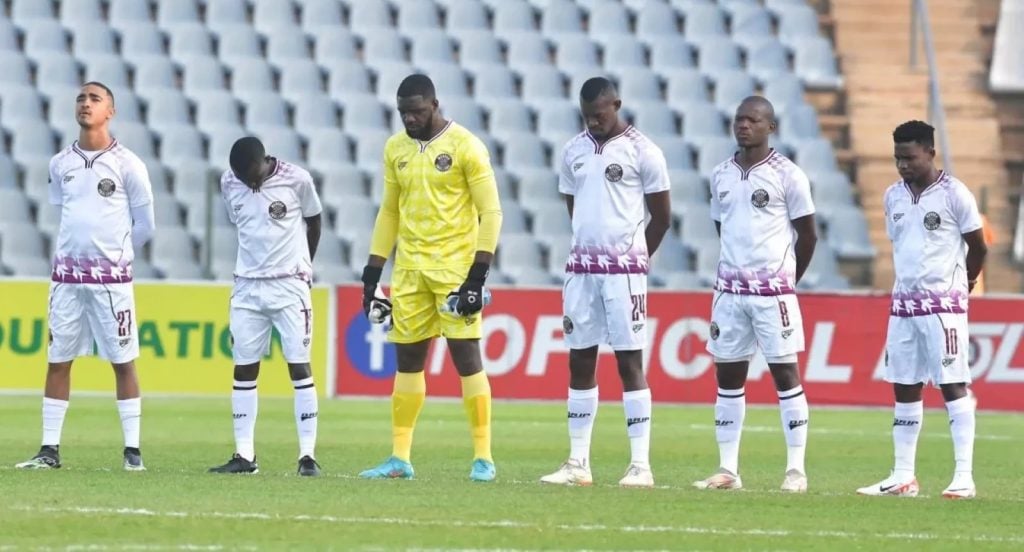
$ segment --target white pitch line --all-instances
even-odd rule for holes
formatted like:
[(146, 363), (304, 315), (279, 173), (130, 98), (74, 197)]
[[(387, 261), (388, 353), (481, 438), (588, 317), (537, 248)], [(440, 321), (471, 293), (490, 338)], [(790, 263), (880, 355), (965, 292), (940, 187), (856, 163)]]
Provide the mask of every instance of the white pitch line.
[(750, 529), (652, 525), (617, 526), (602, 524), (556, 524), (550, 525), (512, 520), (475, 521), (455, 520), (427, 520), (387, 517), (377, 518), (323, 515), (285, 515), (257, 512), (205, 512), (161, 511), (131, 508), (83, 507), (58, 508), (54, 507), (14, 507), (10, 510), (58, 513), (176, 518), (257, 520), (295, 522), (315, 522), (336, 524), (418, 526), (454, 528), (551, 530), (581, 532), (621, 532), (655, 534), (662, 533), (726, 536), (745, 536), (775, 538), (789, 538), (796, 537), (862, 539), (869, 538), (895, 540), (982, 542), (1024, 544), (1024, 536), (1017, 535), (1011, 536), (969, 535), (924, 533), (825, 531), (814, 531)]

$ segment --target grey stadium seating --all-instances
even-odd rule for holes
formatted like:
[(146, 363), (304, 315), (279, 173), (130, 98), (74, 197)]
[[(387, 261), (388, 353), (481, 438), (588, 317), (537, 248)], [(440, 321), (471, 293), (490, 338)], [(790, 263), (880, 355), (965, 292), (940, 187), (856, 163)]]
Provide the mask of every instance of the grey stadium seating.
[[(148, 163), (157, 197), (159, 230), (152, 246), (140, 254), (136, 273), (161, 278), (205, 277), (198, 265), (205, 247), (207, 214), (213, 222), (214, 277), (230, 277), (234, 239), (213, 185), (226, 164), (230, 143), (247, 132), (263, 137), (272, 152), (309, 168), (317, 177), (326, 210), (327, 231), (315, 265), (322, 281), (351, 281), (361, 268), (381, 191), (381, 146), (401, 124), (394, 110), (396, 85), (412, 71), (434, 76), (444, 113), (474, 131), (490, 148), (506, 213), (495, 272), (495, 280), (526, 285), (559, 283), (571, 228), (557, 189), (558, 156), (564, 142), (582, 129), (576, 98), (579, 83), (593, 75), (608, 75), (619, 82), (627, 115), (663, 148), (672, 172), (675, 225), (653, 263), (652, 284), (683, 288), (707, 286), (717, 261), (717, 241), (707, 213), (708, 171), (734, 151), (727, 123), (741, 97), (761, 90), (776, 103), (782, 120), (777, 143), (811, 174), (827, 237), (809, 273), (809, 287), (847, 287), (835, 261), (873, 254), (863, 216), (826, 140), (822, 139), (816, 113), (803, 99), (803, 88), (841, 86), (832, 44), (819, 33), (816, 12), (801, 0), (728, 1), (656, 0), (69, 0), (59, 1), (11, 0), (9, 14), (0, 17), (0, 125), (10, 138), (0, 156), (0, 273), (43, 277), (57, 219), (46, 199), (47, 160), (77, 133), (71, 113), (77, 86), (86, 78), (111, 84), (118, 99), (114, 133)], [(994, 70), (993, 83), (1008, 81)]]

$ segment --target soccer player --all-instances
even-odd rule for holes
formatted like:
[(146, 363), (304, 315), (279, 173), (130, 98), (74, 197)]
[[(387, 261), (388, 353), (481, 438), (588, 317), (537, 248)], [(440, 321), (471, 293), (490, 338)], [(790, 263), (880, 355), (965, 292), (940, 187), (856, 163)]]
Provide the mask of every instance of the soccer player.
[(254, 433), (257, 414), (257, 382), (261, 358), (269, 352), (272, 328), (277, 328), (294, 390), (294, 411), (299, 443), (298, 475), (317, 476), (321, 472), (314, 453), (317, 434), (318, 399), (310, 365), (310, 352), (313, 318), (311, 298), (312, 262), (320, 239), (322, 206), (310, 173), (300, 167), (267, 155), (263, 144), (255, 137), (244, 137), (235, 142), (230, 152), (230, 168), (221, 176), (221, 191), (230, 220), (238, 230), (238, 248), (230, 306), (230, 329), (233, 341), (234, 379), (232, 400), (236, 452), (227, 463), (209, 470), (216, 473), (259, 473), (254, 444)]
[(929, 381), (938, 386), (946, 403), (954, 449), (955, 471), (951, 484), (942, 492), (944, 497), (958, 499), (973, 498), (976, 494), (972, 471), (975, 424), (975, 404), (967, 388), (972, 379), (968, 363), (968, 295), (977, 283), (987, 252), (980, 215), (973, 195), (961, 181), (935, 167), (934, 128), (922, 121), (909, 121), (897, 127), (893, 134), (896, 165), (901, 179), (888, 188), (883, 199), (887, 234), (892, 242), (895, 277), (886, 344), (886, 380), (894, 385), (895, 413), (892, 429), (896, 463), (890, 476), (877, 484), (858, 489), (858, 495), (916, 496), (920, 490), (915, 475), (916, 446), (923, 421), (922, 388)]
[[(619, 484), (625, 487), (652, 487), (654, 482), (649, 460), (651, 413), (651, 394), (644, 375), (642, 351), (647, 342), (646, 315), (647, 275), (650, 257), (656, 251), (670, 225), (669, 181), (665, 156), (653, 142), (620, 117), (621, 100), (611, 80), (597, 76), (586, 81), (580, 90), (580, 110), (587, 129), (568, 141), (563, 150), (558, 190), (564, 195), (573, 229), (572, 245), (566, 268), (567, 276), (563, 292), (563, 328), (569, 351), (568, 425), (570, 441), (570, 456), (557, 471), (541, 478), (544, 484), (591, 485), (590, 442), (599, 399), (596, 371), (599, 344), (609, 344), (614, 350), (622, 383), (626, 423), (632, 459)], [(646, 212), (650, 212), (650, 222), (645, 225)]]
[(139, 158), (110, 135), (109, 122), (116, 115), (113, 91), (100, 82), (87, 82), (77, 94), (75, 115), (81, 130), (78, 140), (55, 155), (49, 163), (49, 202), (60, 207), (60, 220), (53, 261), (49, 299), (49, 330), (48, 365), (42, 409), (43, 430), (42, 447), (35, 457), (15, 467), (27, 469), (61, 468), (59, 447), (62, 429), (69, 402), (72, 360), (92, 352), (95, 340), (99, 357), (111, 362), (115, 374), (117, 403), (124, 436), (123, 469), (137, 472), (145, 469), (140, 450), (141, 395), (134, 361), (139, 354), (134, 301), (132, 263), (136, 252), (154, 233), (153, 196), (147, 169)]
[(721, 240), (721, 252), (712, 305), (708, 349), (715, 361), (718, 392), (715, 408), (716, 435), (720, 453), (720, 470), (706, 479), (693, 484), (700, 489), (740, 489), (742, 485), (738, 469), (739, 447), (745, 411), (744, 391), (750, 359), (759, 346), (766, 359), (778, 394), (782, 425), (787, 447), (787, 468), (781, 490), (791, 492), (805, 492), (808, 485), (804, 463), (808, 424), (808, 401), (801, 386), (796, 355), (805, 348), (801, 314), (795, 290), (812, 257), (817, 239), (813, 205), (808, 178), (797, 165), (769, 146), (769, 136), (777, 129), (773, 106), (766, 98), (754, 96), (743, 99), (735, 114), (733, 129), (739, 152), (714, 168), (710, 179), (711, 213)]
[[(369, 259), (362, 276), (364, 309), (368, 314), (387, 258), (398, 243), (391, 285), (392, 321), (388, 339), (396, 345), (397, 368), (392, 399), (392, 455), (380, 465), (359, 474), (364, 478), (413, 478), (414, 472), (410, 460), (414, 426), (425, 399), (424, 363), (432, 338), (444, 336), (462, 385), (463, 401), (470, 424), (474, 453), (470, 476), (473, 481), (493, 481), (496, 473), (491, 452), (491, 394), (479, 347), (484, 285), (497, 243), (502, 217), (496, 182), (486, 146), (466, 129), (442, 116), (433, 83), (427, 76), (416, 74), (404, 78), (397, 91), (398, 112), (406, 130), (391, 137), (384, 147), (384, 195), (374, 228)], [(452, 292), (458, 295), (455, 314), (440, 311)]]

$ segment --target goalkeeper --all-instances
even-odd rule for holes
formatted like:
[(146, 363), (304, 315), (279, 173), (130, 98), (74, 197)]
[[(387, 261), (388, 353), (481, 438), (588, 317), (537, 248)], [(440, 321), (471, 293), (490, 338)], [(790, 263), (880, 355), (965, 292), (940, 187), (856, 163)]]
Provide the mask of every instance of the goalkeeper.
[[(502, 217), (495, 178), (485, 144), (466, 129), (442, 116), (432, 80), (418, 73), (404, 79), (397, 90), (397, 105), (405, 130), (389, 138), (384, 149), (384, 194), (373, 232), (369, 258), (362, 275), (364, 313), (377, 315), (390, 313), (393, 325), (387, 336), (397, 347), (397, 368), (392, 397), (392, 455), (380, 465), (359, 474), (366, 479), (412, 478), (414, 473), (410, 460), (413, 431), (426, 396), (424, 365), (431, 339), (443, 335), (461, 380), (463, 399), (473, 438), (474, 458), (469, 478), (475, 481), (492, 481), (496, 474), (491, 452), (491, 391), (482, 363), (480, 345), (484, 286), (500, 229)], [(384, 264), (398, 242), (389, 300), (375, 296)], [(442, 308), (450, 294), (458, 294), (455, 313), (445, 312)]]

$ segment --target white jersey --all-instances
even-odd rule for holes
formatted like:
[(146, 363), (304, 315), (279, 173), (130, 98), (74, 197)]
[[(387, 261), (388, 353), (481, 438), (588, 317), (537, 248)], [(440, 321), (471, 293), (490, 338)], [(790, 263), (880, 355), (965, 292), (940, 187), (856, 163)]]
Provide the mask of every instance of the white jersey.
[(309, 282), (312, 277), (312, 266), (303, 219), (321, 214), (322, 207), (309, 172), (293, 164), (276, 159), (273, 171), (257, 193), (238, 179), (230, 169), (221, 176), (221, 190), (230, 221), (238, 228), (238, 251), (235, 270), (235, 277), (258, 279), (295, 277)]
[(134, 254), (131, 237), (132, 223), (131, 209), (152, 203), (153, 195), (147, 169), (144, 164), (135, 154), (114, 140), (108, 147), (100, 151), (85, 151), (79, 148), (77, 141), (52, 157), (49, 166), (49, 202), (61, 208), (61, 220), (54, 253), (51, 279), (56, 282), (69, 283), (102, 284), (131, 282)]
[(895, 277), (891, 315), (904, 317), (943, 313), (965, 313), (967, 309), (968, 282), (965, 262), (967, 247), (962, 235), (981, 228), (982, 223), (975, 199), (964, 183), (941, 171), (938, 179), (916, 196), (902, 180), (891, 185), (885, 193), (884, 202), (887, 235), (892, 242)]
[(646, 202), (644, 195), (667, 191), (670, 187), (666, 162), (661, 149), (631, 125), (625, 131), (599, 144), (586, 130), (569, 140), (563, 149), (559, 186), (559, 192), (575, 197), (572, 220), (573, 242), (566, 268), (567, 273), (614, 274), (647, 274), (649, 262), (645, 233)]
[(744, 171), (732, 158), (720, 164), (713, 170), (710, 183), (711, 199), (711, 218), (720, 223), (721, 252), (715, 289), (722, 292), (747, 295), (778, 295), (794, 293), (796, 265), (795, 251), (796, 233), (790, 221), (815, 213), (808, 178), (796, 164), (772, 149), (767, 158)]

